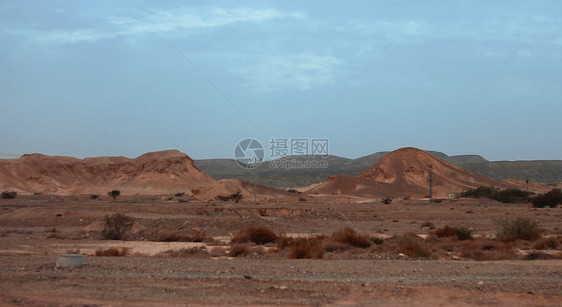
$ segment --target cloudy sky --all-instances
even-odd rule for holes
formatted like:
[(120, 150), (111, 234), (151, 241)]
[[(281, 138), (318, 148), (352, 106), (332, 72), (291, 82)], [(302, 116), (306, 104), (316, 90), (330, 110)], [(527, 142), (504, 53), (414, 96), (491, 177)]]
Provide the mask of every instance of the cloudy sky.
[(272, 138), (328, 138), (330, 154), (353, 158), (377, 152), (411, 146), (453, 154), (480, 154), (491, 160), (562, 159), (562, 4), (558, 1), (305, 1), (128, 1), (117, 4), (113, 1), (0, 1), (0, 159), (32, 152), (80, 157), (104, 155), (138, 156), (144, 152), (176, 148), (195, 158), (231, 158), (237, 142), (250, 136), (266, 144)]

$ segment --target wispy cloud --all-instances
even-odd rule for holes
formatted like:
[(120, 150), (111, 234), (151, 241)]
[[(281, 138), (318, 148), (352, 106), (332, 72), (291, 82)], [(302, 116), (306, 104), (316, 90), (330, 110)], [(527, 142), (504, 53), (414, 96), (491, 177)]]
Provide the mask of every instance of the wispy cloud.
[(342, 63), (337, 59), (330, 56), (320, 56), (309, 53), (305, 53), (291, 56), (257, 56), (248, 58), (249, 62), (253, 63), (246, 67), (241, 68), (236, 72), (246, 79), (245, 86), (259, 93), (270, 92), (286, 88), (293, 88), (301, 90), (311, 89), (315, 87), (327, 85), (332, 83), (336, 75), (336, 66)]
[[(104, 23), (97, 27), (68, 30), (58, 30), (39, 31), (35, 30), (19, 31), (19, 33), (27, 33), (39, 41), (62, 44), (91, 43), (101, 40), (133, 35), (161, 33), (168, 33), (173, 31), (217, 27), (228, 25), (237, 22), (259, 22), (271, 19), (285, 17), (281, 12), (275, 10), (243, 9), (226, 10), (221, 8), (194, 8), (186, 7), (181, 9), (169, 10), (153, 10), (148, 13), (135, 16), (118, 16), (108, 17)], [(286, 17), (299, 17), (290, 14)]]

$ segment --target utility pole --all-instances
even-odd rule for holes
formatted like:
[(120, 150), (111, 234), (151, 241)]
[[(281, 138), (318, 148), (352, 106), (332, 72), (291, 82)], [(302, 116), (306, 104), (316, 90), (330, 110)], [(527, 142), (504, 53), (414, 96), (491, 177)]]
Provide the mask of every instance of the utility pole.
[(375, 180), (375, 195), (376, 201), (375, 201), (378, 205), (378, 181)]
[(432, 171), (430, 168), (429, 175), (429, 202), (432, 202), (433, 197), (432, 196)]

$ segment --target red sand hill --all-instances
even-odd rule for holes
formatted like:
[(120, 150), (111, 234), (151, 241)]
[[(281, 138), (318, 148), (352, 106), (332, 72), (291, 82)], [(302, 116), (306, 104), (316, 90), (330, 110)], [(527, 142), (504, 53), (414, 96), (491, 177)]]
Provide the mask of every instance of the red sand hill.
[(127, 194), (136, 194), (153, 195), (167, 193), (188, 192), (197, 187), (213, 184), (215, 180), (195, 166), (193, 160), (187, 155), (176, 150), (147, 153), (134, 159), (122, 157), (102, 157), (79, 159), (70, 157), (48, 156), (40, 154), (25, 155), (17, 159), (0, 160), (0, 188), (4, 190), (13, 190), (23, 194), (41, 193), (62, 195), (81, 194), (103, 194), (110, 190), (116, 189)]
[(339, 175), (330, 177), (327, 181), (310, 189), (307, 193), (320, 194), (343, 194), (360, 197), (374, 197), (378, 188), (378, 196), (387, 196), (391, 197), (404, 196), (424, 197), (429, 195), (429, 180), (430, 172), (432, 173), (433, 191), (433, 197), (445, 197), (449, 194), (460, 192), (465, 189), (483, 186), (492, 186), (503, 189), (508, 188), (526, 188), (516, 181), (499, 181), (471, 172), (419, 149), (408, 147), (396, 150), (386, 155), (377, 162), (356, 177)]

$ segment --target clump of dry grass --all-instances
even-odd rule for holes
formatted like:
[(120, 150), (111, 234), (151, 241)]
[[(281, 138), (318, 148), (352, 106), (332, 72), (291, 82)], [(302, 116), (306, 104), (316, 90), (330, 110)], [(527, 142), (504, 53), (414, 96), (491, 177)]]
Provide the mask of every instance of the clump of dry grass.
[(447, 225), (445, 227), (439, 228), (431, 233), (441, 238), (444, 237), (452, 237), (456, 236), (455, 231), (455, 229)]
[(250, 245), (249, 243), (232, 243), (230, 247), (230, 250), (228, 254), (231, 257), (239, 257), (246, 256), (254, 254), (261, 255), (265, 254), (265, 251), (263, 247), (259, 246)]
[(498, 227), (498, 239), (507, 242), (512, 242), (518, 240), (535, 240), (541, 237), (543, 231), (539, 227), (538, 222), (526, 217), (518, 217), (513, 220), (501, 219), (494, 220)]
[(333, 241), (343, 244), (347, 244), (355, 247), (366, 248), (370, 246), (369, 239), (365, 236), (361, 235), (351, 228), (349, 227), (345, 227), (333, 233), (332, 236)]
[(523, 260), (541, 260), (558, 259), (562, 259), (562, 252), (553, 253), (553, 254), (542, 252), (532, 252), (523, 257)]
[(445, 227), (437, 229), (429, 234), (435, 235), (440, 238), (447, 237), (455, 237), (459, 240), (463, 241), (464, 240), (468, 240), (472, 239), (472, 231), (469, 229), (465, 227), (451, 227), (447, 225)]
[(290, 245), (291, 251), (287, 258), (294, 259), (322, 259), (324, 251), (321, 246), (321, 241), (318, 237), (314, 237), (309, 237), (293, 238)]
[(517, 259), (517, 257), (513, 244), (507, 242), (503, 242), (488, 240), (484, 240), (480, 241), (469, 241), (459, 242), (458, 248), (460, 252), (461, 257), (475, 260), (479, 261), (494, 260), (502, 260)]
[(406, 233), (406, 234), (392, 238), (394, 240), (398, 242), (398, 247), (395, 253), (401, 253), (413, 258), (428, 258), (431, 256), (431, 252), (426, 246), (422, 238), (413, 233)]
[(234, 234), (231, 240), (231, 243), (245, 243), (252, 242), (259, 245), (262, 245), (276, 242), (278, 237), (272, 230), (266, 227), (257, 227), (247, 226)]
[(111, 248), (105, 249), (99, 248), (95, 251), (94, 256), (111, 257), (119, 257), (126, 256), (130, 254), (130, 249), (125, 247), (121, 248)]
[(228, 254), (230, 257), (234, 257), (247, 256), (250, 252), (250, 247), (246, 244), (234, 243), (236, 244), (231, 244), (230, 250)]
[(181, 258), (210, 258), (211, 256), (209, 252), (207, 251), (205, 247), (202, 246), (200, 247), (184, 248), (176, 250), (168, 250), (163, 252), (156, 255), (158, 257)]
[(207, 239), (207, 235), (206, 234), (201, 232), (197, 232), (191, 235), (189, 234), (173, 232), (160, 232), (156, 238), (155, 241), (160, 242), (202, 242), (206, 240)]
[(548, 249), (552, 250), (556, 250), (560, 245), (560, 239), (553, 237), (548, 237), (546, 238), (542, 238), (533, 243), (532, 247), (533, 249), (544, 250), (548, 250)]

